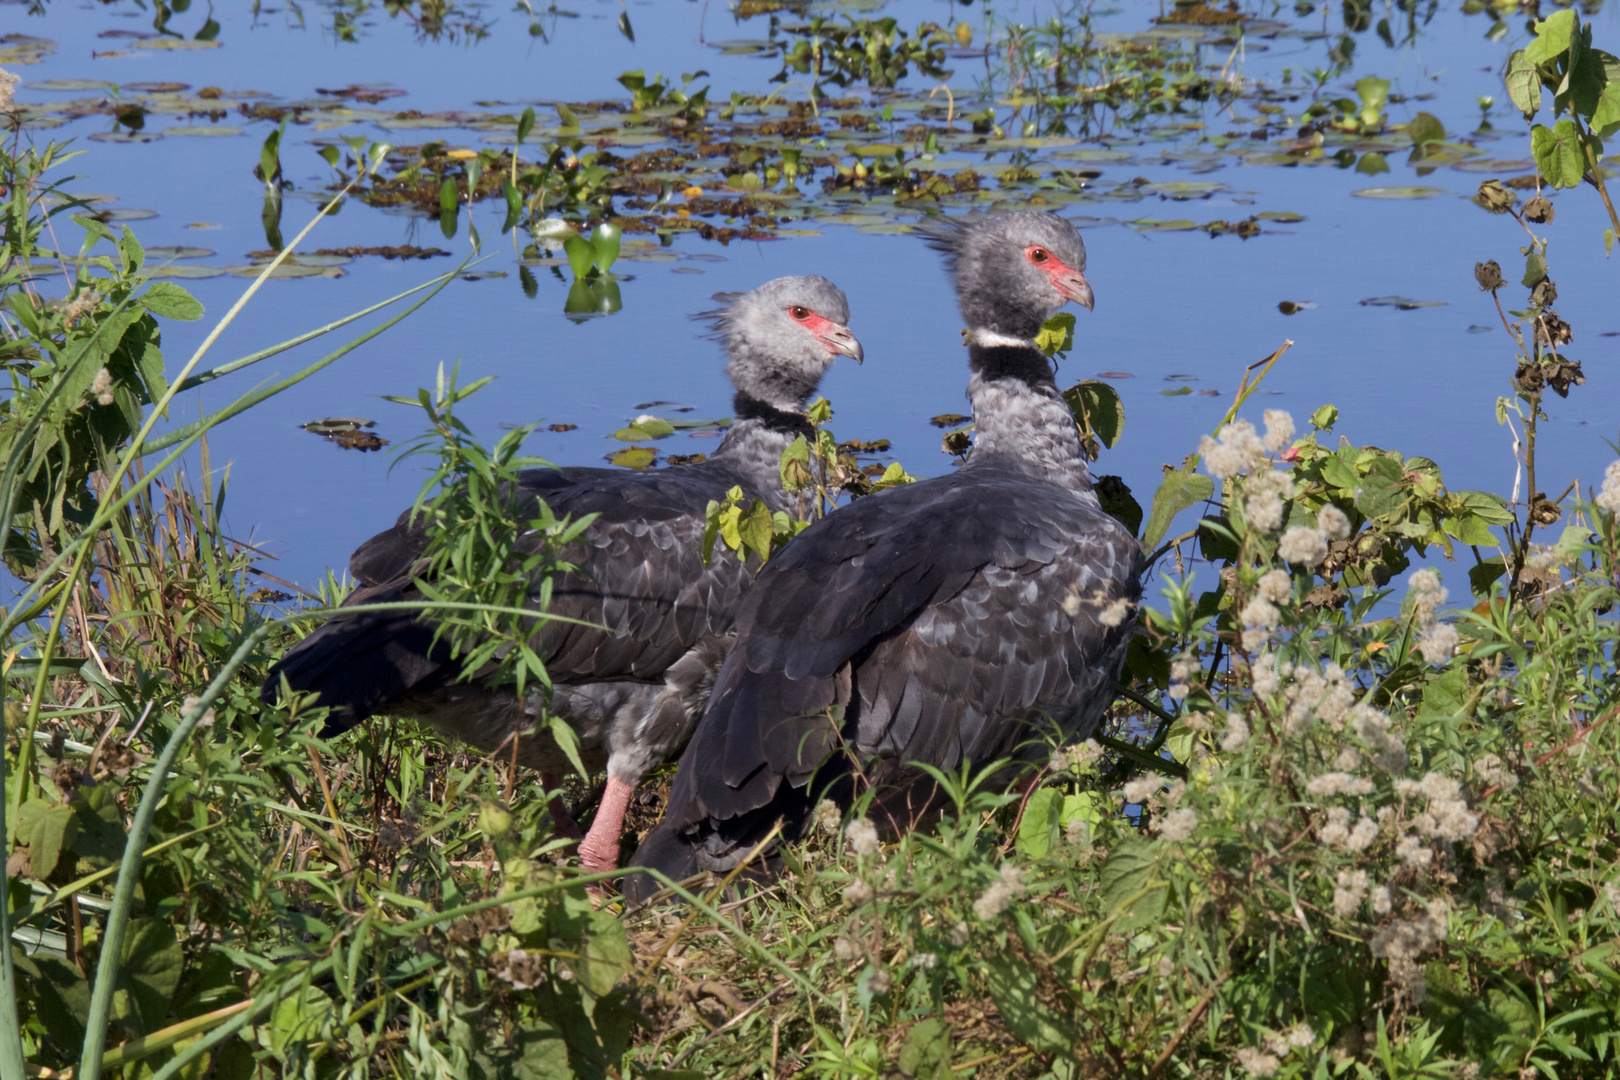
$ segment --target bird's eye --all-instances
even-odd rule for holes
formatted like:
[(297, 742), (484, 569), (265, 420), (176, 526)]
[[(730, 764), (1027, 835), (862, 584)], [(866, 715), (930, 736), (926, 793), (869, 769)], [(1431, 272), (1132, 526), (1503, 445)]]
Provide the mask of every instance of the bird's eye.
[(797, 305), (789, 308), (789, 314), (796, 320), (801, 322), (807, 319), (811, 314), (808, 308)]
[(1039, 247), (1034, 247), (1028, 250), (1028, 258), (1030, 262), (1036, 265), (1040, 265), (1048, 262), (1051, 257), (1049, 253), (1043, 248)]

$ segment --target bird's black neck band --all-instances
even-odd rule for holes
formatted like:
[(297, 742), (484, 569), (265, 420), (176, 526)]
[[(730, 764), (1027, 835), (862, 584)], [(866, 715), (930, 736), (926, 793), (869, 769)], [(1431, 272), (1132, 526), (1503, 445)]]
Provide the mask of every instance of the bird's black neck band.
[(735, 395), (732, 403), (736, 420), (756, 420), (769, 430), (792, 435), (800, 435), (810, 439), (814, 437), (814, 430), (808, 419), (801, 413), (783, 410), (739, 390)]
[(969, 346), (970, 368), (986, 380), (1016, 379), (1033, 386), (1055, 385), (1055, 377), (1051, 363), (1045, 355), (1032, 345), (982, 345), (974, 343)]

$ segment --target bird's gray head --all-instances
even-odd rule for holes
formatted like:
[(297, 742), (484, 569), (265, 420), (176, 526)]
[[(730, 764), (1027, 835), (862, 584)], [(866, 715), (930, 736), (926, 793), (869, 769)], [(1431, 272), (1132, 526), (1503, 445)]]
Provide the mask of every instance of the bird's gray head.
[(957, 293), (961, 312), (970, 330), (982, 330), (1024, 339), (1032, 338), (1046, 319), (1070, 300), (1091, 310), (1094, 296), (1084, 274), (1087, 259), (1084, 244), (1076, 228), (1064, 218), (1043, 212), (1021, 211), (954, 219), (938, 218), (918, 226), (932, 247), (944, 253)]
[(715, 337), (724, 344), (728, 357), (727, 373), (737, 390), (777, 408), (792, 411), (803, 410), (827, 369), (840, 354), (861, 362), (864, 350), (848, 328), (849, 312), (845, 294), (827, 278), (812, 275), (777, 278), (732, 299), (725, 308), (699, 316), (713, 322)]

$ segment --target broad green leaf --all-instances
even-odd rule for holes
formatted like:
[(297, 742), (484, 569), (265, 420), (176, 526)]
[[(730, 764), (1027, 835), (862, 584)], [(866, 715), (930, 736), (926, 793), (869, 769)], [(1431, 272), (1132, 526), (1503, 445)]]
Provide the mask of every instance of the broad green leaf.
[(586, 934), (581, 961), (569, 961), (569, 965), (583, 987), (594, 996), (600, 997), (611, 991), (631, 966), (631, 953), (623, 925), (612, 912), (598, 909), (590, 912), (586, 917)]
[(1152, 549), (1164, 538), (1172, 521), (1180, 512), (1207, 500), (1214, 496), (1214, 484), (1212, 478), (1187, 470), (1178, 469), (1169, 471), (1154, 496), (1142, 538), (1143, 547)]
[(260, 1045), (278, 1055), (286, 1055), (294, 1046), (320, 1038), (326, 1022), (334, 1011), (331, 999), (317, 987), (306, 985), (301, 990), (290, 993), (279, 1002), (271, 1012), (267, 1023), (255, 1029)]
[(1079, 1037), (1079, 1032), (1070, 1019), (1043, 1002), (1038, 994), (1039, 976), (1037, 969), (1023, 960), (1007, 952), (995, 952), (985, 958), (988, 992), (1009, 1030), (1027, 1046), (1039, 1054), (1068, 1054)]
[(1468, 680), (1466, 666), (1456, 663), (1444, 670), (1424, 687), (1419, 714), (1423, 715), (1447, 717), (1456, 717), (1460, 715), (1468, 697)]
[(1382, 152), (1370, 151), (1363, 154), (1356, 165), (1356, 172), (1362, 174), (1371, 176), (1390, 171), (1386, 157)]
[(1580, 133), (1571, 119), (1563, 118), (1551, 129), (1539, 124), (1532, 127), (1531, 138), (1532, 154), (1542, 175), (1556, 188), (1574, 188), (1580, 183), (1587, 166), (1580, 143)]
[(1099, 887), (1105, 915), (1117, 914), (1147, 886), (1155, 869), (1155, 849), (1151, 843), (1138, 837), (1131, 837), (1119, 843), (1104, 862), (1099, 872)]
[(596, 228), (591, 237), (594, 262), (597, 270), (603, 274), (607, 273), (619, 255), (622, 233), (618, 227), (604, 223)]
[(913, 1025), (902, 1042), (897, 1065), (902, 1076), (919, 1080), (951, 1080), (952, 1072), (950, 1063), (952, 1048), (948, 1023), (936, 1017), (929, 1017)]
[(516, 137), (517, 142), (520, 146), (533, 129), (536, 119), (534, 110), (532, 106), (526, 107), (518, 122)]
[(1514, 104), (1528, 119), (1538, 112), (1541, 104), (1541, 81), (1534, 62), (1527, 57), (1525, 50), (1519, 50), (1511, 54), (1504, 80), (1507, 92)]
[(1469, 513), (1490, 525), (1500, 526), (1509, 524), (1516, 520), (1513, 513), (1501, 497), (1485, 491), (1464, 490), (1451, 493)]
[(657, 452), (655, 448), (634, 446), (614, 452), (608, 459), (610, 464), (620, 467), (632, 469), (644, 469), (650, 466), (656, 458)]
[(1576, 14), (1571, 8), (1557, 12), (1536, 24), (1536, 37), (1523, 51), (1528, 61), (1538, 65), (1557, 58), (1570, 49), (1572, 36), (1575, 31), (1577, 22)]
[(64, 850), (71, 850), (79, 830), (77, 814), (70, 805), (52, 805), (40, 799), (30, 799), (17, 812), (16, 841), (28, 845), (30, 874), (37, 880), (44, 880), (54, 871)]
[(1116, 391), (1108, 383), (1098, 380), (1085, 380), (1063, 392), (1064, 399), (1082, 430), (1097, 437), (1106, 448), (1113, 448), (1121, 437), (1125, 421), (1123, 405)]
[(148, 1034), (162, 1027), (179, 984), (183, 966), (183, 953), (172, 923), (168, 919), (146, 918), (132, 921), (127, 929), (122, 951), (123, 964), (120, 970), (121, 989), (126, 989), (134, 1010), (126, 1020), (138, 1020), (139, 1029)]
[(1547, 277), (1547, 269), (1544, 257), (1538, 252), (1532, 251), (1527, 254), (1524, 274), (1522, 278), (1522, 284), (1527, 288), (1532, 288)]
[(1037, 859), (1044, 857), (1050, 849), (1058, 829), (1059, 813), (1062, 807), (1062, 796), (1055, 788), (1042, 787), (1030, 795), (1024, 809), (1016, 839), (1016, 849), (1028, 858)]
[(762, 500), (754, 500), (738, 522), (738, 537), (742, 545), (756, 553), (764, 560), (768, 560), (771, 553), (772, 539), (774, 530), (771, 512)]
[(1488, 524), (1475, 515), (1470, 514), (1460, 517), (1447, 516), (1442, 519), (1442, 526), (1445, 532), (1462, 543), (1474, 546), (1493, 546), (1498, 542)]
[(458, 209), (458, 195), (454, 179), (446, 178), (441, 185), (439, 195), (439, 202), (441, 214), (455, 214)]
[(1444, 140), (1446, 133), (1440, 120), (1427, 112), (1418, 112), (1406, 126), (1407, 133), (1415, 146), (1421, 146), (1427, 143)]
[(1068, 312), (1058, 312), (1046, 320), (1034, 340), (1037, 347), (1048, 357), (1065, 355), (1073, 346), (1073, 331), (1076, 324), (1075, 316)]
[(1483, 598), (1489, 595), (1491, 584), (1506, 574), (1505, 564), (1500, 556), (1495, 556), (1471, 567), (1468, 572), (1471, 590), (1475, 596)]
[(169, 282), (162, 281), (151, 284), (140, 299), (142, 303), (148, 310), (161, 317), (184, 321), (193, 321), (201, 317), (204, 310), (202, 304), (180, 285)]
[(1571, 105), (1575, 111), (1588, 119), (1588, 126), (1598, 137), (1606, 137), (1620, 130), (1620, 59), (1602, 50), (1588, 49), (1583, 52), (1576, 68), (1571, 74)]
[(595, 257), (595, 250), (590, 242), (576, 235), (568, 238), (564, 243), (564, 250), (571, 269), (576, 279), (582, 279), (590, 273)]

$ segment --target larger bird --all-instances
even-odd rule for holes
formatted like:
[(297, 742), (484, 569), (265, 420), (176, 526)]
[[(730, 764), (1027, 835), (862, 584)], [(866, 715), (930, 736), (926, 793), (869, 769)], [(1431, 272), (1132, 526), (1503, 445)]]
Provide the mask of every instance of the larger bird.
[[(588, 767), (606, 767), (607, 783), (595, 818), (579, 849), (582, 862), (593, 871), (616, 867), (624, 812), (641, 775), (681, 747), (699, 716), (726, 648), (741, 595), (756, 571), (720, 546), (707, 564), (701, 553), (707, 505), (737, 486), (775, 510), (789, 509), (780, 471), (781, 455), (796, 437), (813, 435), (802, 409), (837, 356), (862, 360), (862, 348), (848, 328), (847, 298), (833, 283), (819, 276), (781, 277), (739, 297), (711, 317), (728, 356), (736, 420), (707, 461), (641, 473), (597, 468), (534, 469), (521, 474), (521, 496), (543, 500), (557, 516), (598, 515), (581, 542), (561, 552), (578, 570), (554, 579), (550, 612), (579, 622), (542, 622), (535, 645), (556, 687), (549, 703), (536, 691), (520, 702), (510, 690), (457, 679), (461, 667), (433, 637), (433, 628), (408, 612), (338, 614), (287, 653), (269, 673), (262, 696), (273, 701), (284, 679), (293, 691), (315, 691), (332, 711), (326, 734), (337, 734), (377, 712), (419, 719), (486, 751), (507, 746), (516, 737), (518, 761), (553, 775), (567, 766), (550, 735), (531, 733), (544, 707), (571, 723)], [(415, 580), (428, 539), (407, 510), (394, 527), (365, 542), (352, 556), (349, 570), (361, 585), (346, 603), (356, 605), (419, 598)]]
[[(1072, 416), (1055, 384), (1052, 366), (1032, 341), (1046, 318), (1069, 300), (1092, 308), (1083, 241), (1070, 223), (1051, 215), (1023, 211), (931, 227), (930, 243), (945, 253), (967, 327), (975, 449), (955, 473), (864, 498), (811, 526), (762, 571), (739, 610), (736, 640), (715, 685), (708, 708), (679, 764), (666, 815), (630, 861), (675, 879), (734, 867), (781, 820), (787, 840), (802, 834), (816, 799), (828, 790), (847, 799), (852, 757), (870, 782), (888, 792), (891, 812), (925, 789), (916, 761), (945, 768), (1039, 754), (1041, 729), (1054, 725), (1066, 738), (1088, 737), (1113, 699), (1140, 593), (1141, 547), (1098, 503)], [(660, 886), (640, 873), (624, 881), (626, 896), (642, 900)]]

